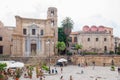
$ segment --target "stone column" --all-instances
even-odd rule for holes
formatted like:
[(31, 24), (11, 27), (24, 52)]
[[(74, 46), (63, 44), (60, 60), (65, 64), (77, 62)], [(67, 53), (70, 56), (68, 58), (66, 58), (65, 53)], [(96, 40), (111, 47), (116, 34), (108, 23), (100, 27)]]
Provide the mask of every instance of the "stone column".
[(38, 36), (37, 43), (37, 53), (39, 56), (40, 50), (40, 38)]
[(31, 38), (27, 37), (27, 42), (26, 47), (27, 45), (26, 50), (27, 48), (26, 53), (27, 58), (30, 54), (30, 47), (31, 49), (30, 44), (30, 39)]
[(27, 39), (25, 38), (23, 42), (24, 42), (23, 45), (24, 51), (23, 49), (24, 55), (22, 56), (26, 56), (27, 48)]

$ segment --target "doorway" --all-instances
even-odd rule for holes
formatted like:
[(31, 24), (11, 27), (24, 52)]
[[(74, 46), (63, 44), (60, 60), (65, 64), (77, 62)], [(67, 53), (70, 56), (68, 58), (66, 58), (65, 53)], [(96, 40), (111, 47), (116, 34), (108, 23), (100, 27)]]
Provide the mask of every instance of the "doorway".
[(31, 54), (34, 55), (36, 54), (36, 44), (31, 44)]

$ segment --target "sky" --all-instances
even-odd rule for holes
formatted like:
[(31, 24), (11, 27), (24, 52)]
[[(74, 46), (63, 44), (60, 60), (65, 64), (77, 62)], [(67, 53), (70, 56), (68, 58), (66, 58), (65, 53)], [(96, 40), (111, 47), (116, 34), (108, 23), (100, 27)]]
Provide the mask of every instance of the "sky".
[(4, 23), (5, 26), (14, 26), (16, 25), (15, 18), (16, 15), (23, 17), (29, 18), (44, 19), (47, 17), (47, 11), (48, 7), (56, 7), (58, 10), (58, 24), (59, 28), (61, 25), (61, 21), (66, 18), (64, 17), (69, 17), (73, 20), (74, 24), (73, 31), (80, 31), (84, 25), (86, 25), (90, 26), (95, 25), (97, 26), (102, 25), (104, 26), (113, 28), (114, 35), (118, 37), (120, 37), (120, 17), (120, 0), (0, 0), (0, 21)]

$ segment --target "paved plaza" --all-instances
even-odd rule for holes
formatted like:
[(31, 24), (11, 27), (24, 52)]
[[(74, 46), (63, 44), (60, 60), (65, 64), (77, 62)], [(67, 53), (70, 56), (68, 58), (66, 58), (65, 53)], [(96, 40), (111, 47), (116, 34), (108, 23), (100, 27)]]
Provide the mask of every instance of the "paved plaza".
[[(118, 74), (117, 70), (117, 66), (115, 71), (111, 71), (110, 68), (111, 67), (105, 67), (95, 66), (94, 70), (93, 67), (93, 66), (84, 67), (72, 66), (65, 66), (67, 67), (63, 67), (63, 71), (61, 74), (61, 68), (60, 67), (56, 67), (57, 68), (58, 72), (58, 74), (54, 75), (47, 75), (45, 76), (45, 80), (60, 80), (60, 78), (62, 75), (64, 80), (69, 80), (70, 75), (72, 75), (73, 79), (74, 80), (120, 80), (120, 74)], [(20, 80), (40, 80), (39, 78), (36, 78), (35, 71), (32, 79), (27, 78), (25, 79), (23, 77), (23, 75), (20, 79)], [(52, 69), (56, 68), (52, 66), (51, 65), (51, 69)], [(81, 75), (81, 70), (83, 70), (83, 72)], [(12, 80), (14, 79), (10, 79), (8, 80)]]

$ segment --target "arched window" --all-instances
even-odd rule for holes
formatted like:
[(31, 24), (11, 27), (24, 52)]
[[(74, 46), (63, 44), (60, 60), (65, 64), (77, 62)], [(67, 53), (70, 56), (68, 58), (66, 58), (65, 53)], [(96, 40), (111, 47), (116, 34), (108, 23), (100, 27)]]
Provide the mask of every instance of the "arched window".
[(3, 54), (3, 46), (0, 46), (0, 54)]
[(54, 26), (54, 20), (51, 20), (51, 26)]
[(42, 29), (40, 33), (42, 36), (44, 33), (44, 31)]
[(0, 41), (2, 41), (2, 37), (0, 35)]
[(34, 29), (32, 29), (32, 35), (35, 35), (36, 34), (36, 30)]
[(108, 32), (111, 34), (111, 31)]
[(96, 41), (98, 41), (98, 38), (96, 38)]
[(90, 39), (89, 37), (87, 41), (90, 41)]
[(104, 46), (104, 51), (107, 51), (107, 46)]
[(107, 38), (104, 38), (104, 41), (107, 41)]
[(70, 41), (71, 43), (72, 41), (72, 37), (69, 37)]
[(51, 16), (55, 15), (54, 14), (54, 10), (51, 11)]
[(77, 37), (74, 37), (74, 42), (77, 42)]
[(27, 33), (27, 31), (24, 27), (23, 32), (23, 34), (26, 35)]

